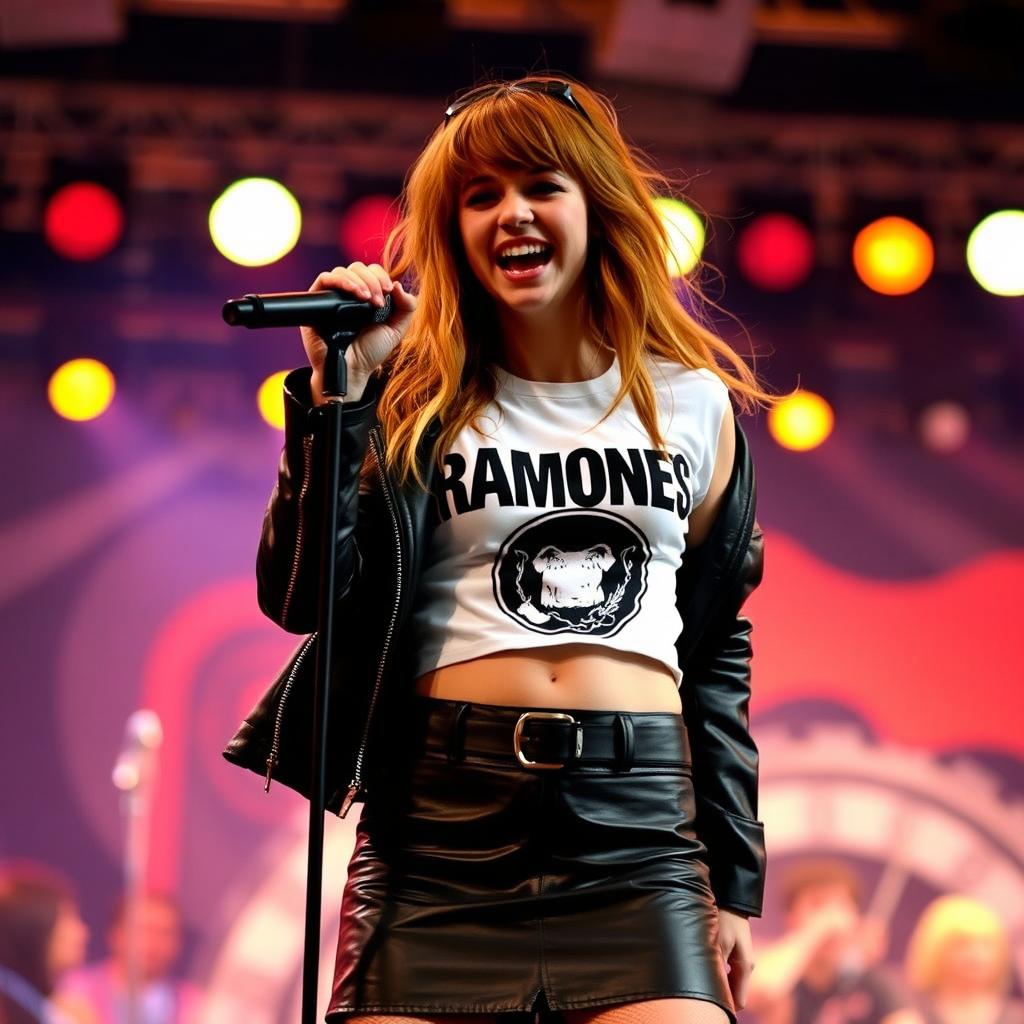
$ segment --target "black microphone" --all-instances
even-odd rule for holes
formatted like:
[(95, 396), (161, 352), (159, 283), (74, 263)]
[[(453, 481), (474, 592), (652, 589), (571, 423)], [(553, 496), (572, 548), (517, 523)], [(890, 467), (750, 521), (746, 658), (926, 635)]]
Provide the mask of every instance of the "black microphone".
[(224, 304), (222, 314), (226, 323), (233, 326), (244, 326), (251, 329), (268, 327), (309, 326), (327, 330), (357, 331), (370, 324), (381, 324), (391, 316), (393, 302), (391, 295), (384, 293), (384, 306), (378, 307), (368, 300), (359, 299), (346, 292), (334, 288), (321, 291), (249, 294), (240, 299), (230, 300)]

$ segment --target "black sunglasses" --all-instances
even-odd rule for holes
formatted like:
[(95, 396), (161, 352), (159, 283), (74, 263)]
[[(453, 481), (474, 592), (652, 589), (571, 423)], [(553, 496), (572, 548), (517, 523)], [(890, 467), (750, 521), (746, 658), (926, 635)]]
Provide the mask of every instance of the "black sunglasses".
[(452, 103), (445, 111), (445, 125), (456, 114), (467, 106), (480, 99), (497, 94), (503, 90), (512, 91), (529, 91), (551, 96), (579, 113), (588, 124), (592, 124), (591, 120), (584, 109), (573, 95), (570, 83), (558, 80), (528, 81), (513, 83), (491, 83), (472, 90)]

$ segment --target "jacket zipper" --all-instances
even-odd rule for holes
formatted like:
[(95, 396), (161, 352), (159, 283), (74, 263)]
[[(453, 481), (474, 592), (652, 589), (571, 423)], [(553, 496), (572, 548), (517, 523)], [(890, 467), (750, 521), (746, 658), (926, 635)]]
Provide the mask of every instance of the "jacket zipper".
[(282, 608), (281, 623), (282, 627), (286, 628), (287, 617), (296, 584), (301, 556), (302, 546), (304, 535), (304, 524), (303, 509), (311, 475), (310, 471), (312, 455), (313, 436), (307, 435), (302, 438), (303, 450), (303, 474), (298, 497), (298, 508), (295, 551), (288, 584)]
[(402, 556), (401, 535), (393, 495), (382, 464), (379, 447), (379, 428), (373, 427), (370, 432), (370, 441), (381, 486), (392, 521), (395, 542), (396, 562), (395, 594), (393, 607), (378, 666), (374, 685), (356, 758), (353, 777), (339, 811), (339, 817), (344, 818), (363, 787), (362, 774), (367, 743), (373, 715), (380, 691), (385, 666), (397, 621), (401, 598), (402, 578)]
[(271, 748), (266, 761), (266, 774), (264, 791), (268, 793), (271, 785), (273, 769), (277, 766), (279, 759), (281, 732), (285, 705), (301, 664), (311, 647), (317, 636), (315, 631), (305, 639), (294, 661), (278, 702), (275, 717)]

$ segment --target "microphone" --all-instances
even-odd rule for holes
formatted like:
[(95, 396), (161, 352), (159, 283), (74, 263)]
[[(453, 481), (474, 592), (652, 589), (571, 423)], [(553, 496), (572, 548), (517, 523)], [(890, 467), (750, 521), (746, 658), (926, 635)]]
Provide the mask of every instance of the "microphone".
[(116, 788), (125, 792), (131, 792), (139, 787), (148, 761), (163, 742), (163, 729), (158, 715), (153, 710), (141, 709), (131, 714), (126, 722), (124, 738), (120, 754), (112, 773), (112, 780)]
[(232, 326), (244, 326), (251, 329), (268, 327), (311, 326), (326, 330), (357, 331), (370, 324), (381, 324), (390, 317), (392, 310), (392, 297), (385, 293), (383, 306), (379, 307), (369, 301), (356, 298), (350, 294), (336, 289), (329, 289), (321, 291), (249, 294), (240, 299), (229, 300), (223, 307), (222, 314), (225, 322)]

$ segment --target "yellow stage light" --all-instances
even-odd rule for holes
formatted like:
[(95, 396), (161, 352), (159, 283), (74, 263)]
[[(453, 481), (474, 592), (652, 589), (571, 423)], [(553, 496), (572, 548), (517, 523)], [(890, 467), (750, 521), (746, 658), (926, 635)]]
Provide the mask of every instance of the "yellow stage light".
[(69, 420), (82, 421), (93, 419), (102, 414), (112, 402), (115, 391), (115, 380), (113, 374), (102, 362), (89, 358), (78, 358), (62, 364), (51, 376), (48, 386), (48, 395), (51, 405), (58, 414)]
[(301, 210), (294, 196), (280, 183), (268, 178), (248, 178), (236, 182), (227, 188), (213, 204), (209, 216), (209, 228), (214, 245), (227, 259), (244, 266), (263, 266), (277, 261), (294, 248), (301, 232)]
[(257, 393), (257, 402), (260, 413), (263, 418), (269, 425), (278, 429), (284, 429), (283, 381), (288, 371), (280, 371), (273, 374), (262, 383)]
[(804, 451), (818, 446), (824, 442), (833, 430), (834, 415), (830, 404), (818, 394), (800, 389), (793, 394), (777, 403), (768, 414), (769, 432), (781, 446), (794, 451)]
[(917, 290), (930, 277), (934, 264), (934, 249), (929, 235), (912, 222), (902, 217), (891, 216), (879, 219), (863, 228), (856, 237), (853, 248), (853, 261), (858, 276), (872, 290), (889, 295), (903, 295)]
[(668, 197), (655, 197), (654, 204), (669, 236), (670, 247), (665, 257), (671, 277), (681, 277), (692, 271), (701, 259), (705, 243), (705, 230), (703, 222), (696, 212), (684, 202)]

